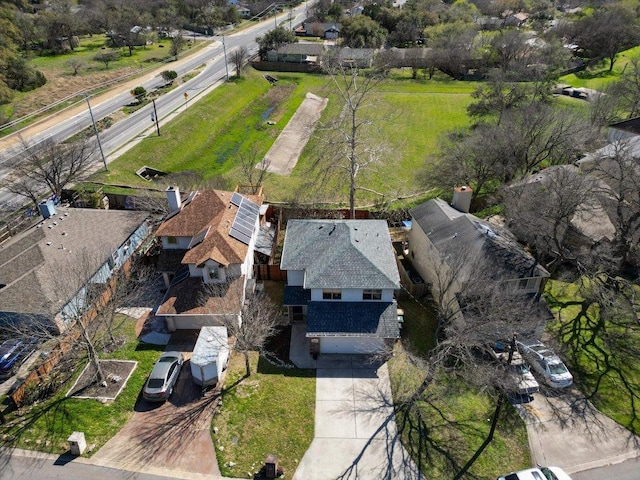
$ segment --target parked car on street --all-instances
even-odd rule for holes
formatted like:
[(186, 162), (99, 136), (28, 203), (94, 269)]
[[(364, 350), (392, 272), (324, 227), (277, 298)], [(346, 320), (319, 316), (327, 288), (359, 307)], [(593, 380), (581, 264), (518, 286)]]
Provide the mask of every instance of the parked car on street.
[(551, 466), (552, 467), (540, 467), (523, 470), (517, 472), (513, 472), (504, 476), (498, 477), (498, 480), (572, 480), (570, 476), (560, 468)]
[(165, 401), (171, 396), (175, 384), (179, 376), (184, 360), (182, 353), (174, 351), (164, 352), (156, 363), (143, 389), (143, 398), (149, 401)]
[(573, 378), (568, 369), (559, 357), (548, 347), (536, 340), (537, 341), (520, 342), (516, 342), (518, 347), (533, 369), (538, 373), (543, 376), (545, 382), (550, 386), (556, 388), (565, 388), (571, 386), (573, 382)]
[[(15, 374), (24, 361), (32, 355), (35, 352), (37, 340), (33, 339), (28, 339), (26, 340), (15, 340), (11, 341), (13, 346), (3, 348), (4, 344), (0, 345), (0, 380), (5, 380)], [(9, 352), (5, 354), (6, 350)]]

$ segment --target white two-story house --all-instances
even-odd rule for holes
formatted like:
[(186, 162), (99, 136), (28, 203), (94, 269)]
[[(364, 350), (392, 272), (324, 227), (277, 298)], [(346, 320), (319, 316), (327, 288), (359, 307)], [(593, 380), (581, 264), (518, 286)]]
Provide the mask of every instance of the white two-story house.
[(170, 212), (155, 234), (162, 241), (162, 252), (158, 267), (163, 274), (168, 289), (163, 301), (155, 315), (164, 318), (170, 331), (220, 325), (221, 321), (215, 317), (234, 315), (239, 319), (248, 280), (253, 277), (254, 249), (259, 229), (260, 209), (263, 199), (262, 195), (246, 195), (235, 192), (213, 190), (193, 192), (183, 199), (177, 187), (169, 187), (166, 191)]
[(394, 290), (401, 288), (396, 260), (386, 222), (381, 220), (288, 220), (280, 267), (287, 272), (287, 284), (285, 288), (284, 303), (289, 309), (291, 321), (306, 321), (306, 336), (317, 348), (317, 353), (338, 353), (365, 354), (382, 352), (399, 337), (397, 305), (394, 299)]

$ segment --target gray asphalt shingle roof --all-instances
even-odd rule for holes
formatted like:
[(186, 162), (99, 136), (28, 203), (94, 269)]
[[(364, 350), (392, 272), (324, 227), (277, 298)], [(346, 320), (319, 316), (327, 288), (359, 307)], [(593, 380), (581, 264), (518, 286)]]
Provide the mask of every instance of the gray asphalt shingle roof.
[(495, 270), (490, 275), (496, 279), (506, 279), (523, 278), (537, 276), (546, 277), (550, 274), (505, 231), (496, 226), (467, 213), (461, 212), (452, 207), (441, 199), (432, 199), (410, 210), (411, 215), (414, 221), (425, 233), (441, 255), (476, 255), (486, 260), (489, 265), (495, 266)]
[(305, 271), (304, 288), (351, 288), (396, 289), (400, 288), (400, 280), (395, 256), (386, 222), (382, 220), (289, 220), (287, 227), (281, 262), (281, 269)]
[(384, 338), (399, 338), (399, 326), (397, 316), (397, 304), (393, 302), (309, 302), (307, 312), (307, 336), (370, 336)]
[[(147, 212), (65, 208), (57, 207), (57, 213), (53, 216), (10, 240), (0, 247), (0, 284), (4, 285), (0, 290), (0, 312), (17, 314), (42, 315), (49, 318), (59, 312), (65, 302), (73, 296), (86, 281), (145, 221), (149, 215)], [(88, 278), (80, 278), (84, 274)]]

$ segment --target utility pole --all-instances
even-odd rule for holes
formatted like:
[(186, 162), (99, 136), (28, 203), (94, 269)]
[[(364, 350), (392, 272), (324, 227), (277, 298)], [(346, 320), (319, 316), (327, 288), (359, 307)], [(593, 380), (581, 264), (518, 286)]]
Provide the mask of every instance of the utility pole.
[(157, 131), (158, 136), (160, 136), (159, 121), (159, 120), (156, 107), (155, 99), (152, 99), (153, 109), (154, 112), (153, 117), (155, 120)]
[(84, 97), (87, 103), (95, 135), (96, 135), (97, 141), (99, 148), (102, 160), (106, 171), (108, 171), (108, 167), (102, 147), (100, 139), (99, 134), (93, 114), (89, 99), (89, 95), (85, 94), (84, 93)]
[(225, 38), (223, 34), (222, 39), (225, 63), (226, 79), (227, 82), (229, 79), (229, 73), (227, 59), (226, 49)]

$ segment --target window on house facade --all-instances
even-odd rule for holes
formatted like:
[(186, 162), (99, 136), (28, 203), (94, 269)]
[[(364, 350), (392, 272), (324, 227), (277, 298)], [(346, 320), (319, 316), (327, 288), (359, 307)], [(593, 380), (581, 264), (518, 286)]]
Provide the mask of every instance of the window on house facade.
[(167, 237), (167, 243), (173, 245), (177, 244), (178, 242), (177, 238), (174, 236), (171, 236)]
[(337, 289), (323, 289), (323, 299), (328, 300), (340, 300), (341, 298), (341, 290)]
[(381, 300), (382, 296), (382, 290), (378, 289), (364, 289), (363, 292), (362, 299), (365, 300)]
[(211, 266), (207, 267), (207, 269), (208, 275), (210, 280), (215, 280), (219, 279), (219, 268), (216, 264), (216, 266)]
[(528, 278), (524, 279), (520, 279), (519, 281), (519, 285), (518, 285), (520, 290), (535, 290), (537, 287), (537, 279), (535, 278)]

